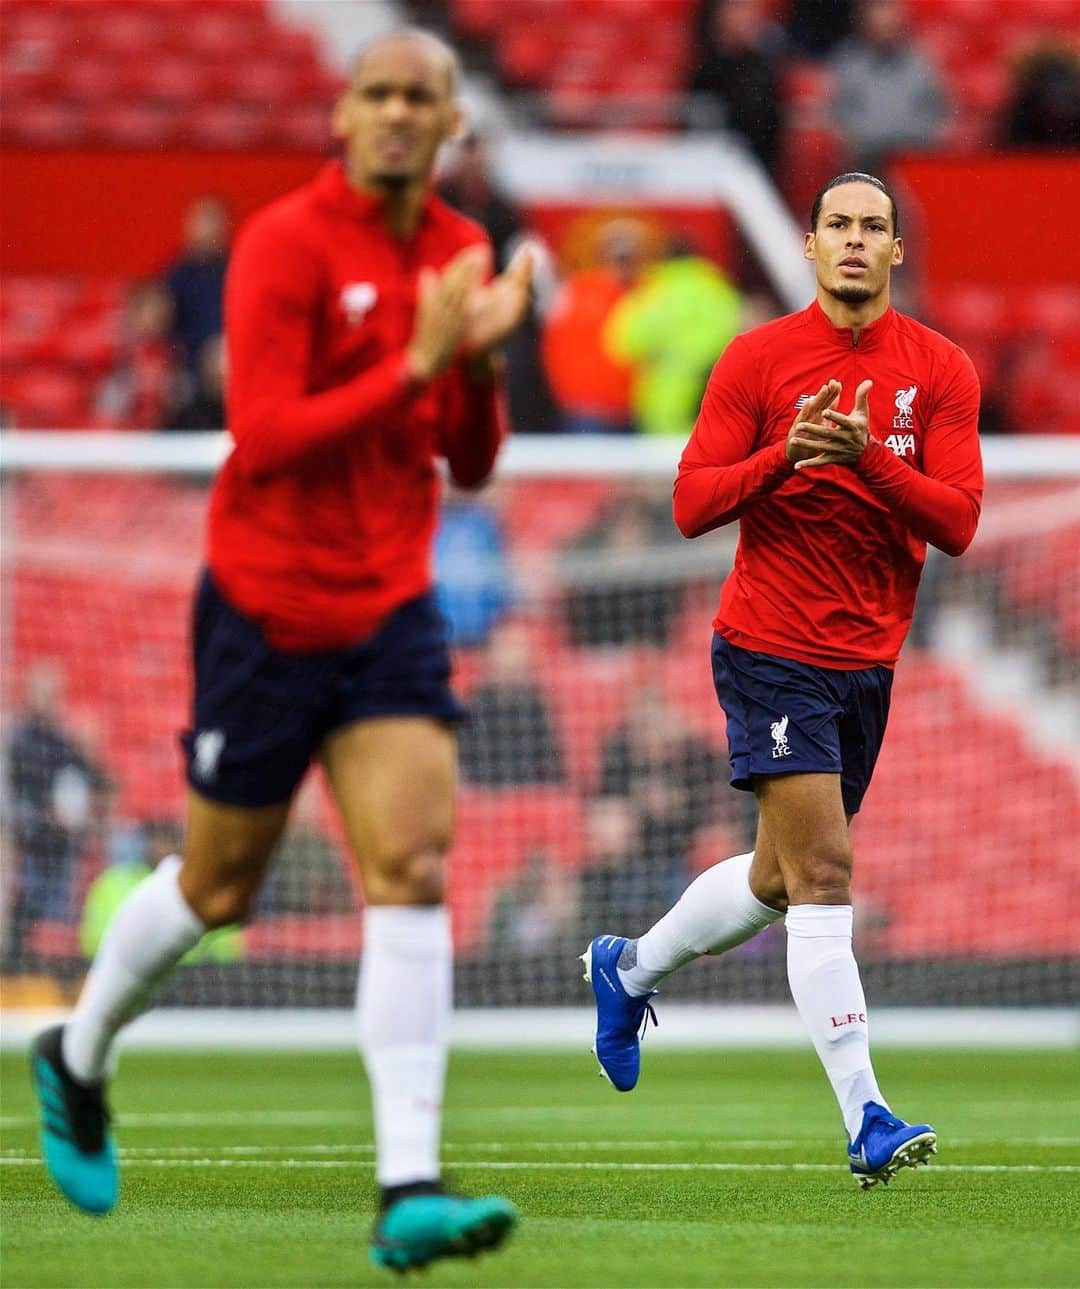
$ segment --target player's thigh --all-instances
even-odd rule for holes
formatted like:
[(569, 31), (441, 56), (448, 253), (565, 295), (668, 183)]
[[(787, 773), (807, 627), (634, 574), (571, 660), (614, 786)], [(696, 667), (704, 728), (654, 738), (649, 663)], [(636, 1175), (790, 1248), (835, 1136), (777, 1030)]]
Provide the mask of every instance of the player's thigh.
[(755, 776), (754, 784), (761, 820), (759, 834), (763, 830), (783, 881), (789, 903), (843, 903), (848, 901), (852, 854), (839, 774), (817, 773), (795, 773), (787, 775)]
[(290, 807), (289, 801), (268, 806), (248, 807), (218, 802), (189, 789), (183, 860), (179, 881), (185, 899), (198, 916), (209, 926), (224, 925), (244, 919), (250, 912), (274, 850), (284, 830)]
[(452, 837), (457, 764), (456, 736), (447, 724), (427, 717), (391, 716), (358, 721), (332, 732), (325, 740), (320, 754), (369, 903), (436, 903), (443, 898), (442, 863)]

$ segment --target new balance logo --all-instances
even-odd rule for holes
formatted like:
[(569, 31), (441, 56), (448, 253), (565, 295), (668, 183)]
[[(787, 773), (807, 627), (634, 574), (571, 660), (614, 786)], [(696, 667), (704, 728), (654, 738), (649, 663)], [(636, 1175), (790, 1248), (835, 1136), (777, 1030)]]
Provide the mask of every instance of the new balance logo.
[(771, 753), (773, 759), (789, 756), (791, 752), (786, 734), (789, 719), (786, 713), (781, 719), (771, 724), (770, 733), (774, 743)]
[(898, 434), (893, 432), (885, 440), (885, 445), (895, 454), (900, 457), (904, 457), (915, 454), (915, 435), (911, 433)]
[(204, 782), (211, 782), (216, 778), (219, 760), (225, 745), (225, 735), (223, 731), (215, 729), (200, 732), (195, 738), (194, 743), (193, 772), (196, 777)]
[(857, 1023), (866, 1023), (866, 1014), (861, 1012), (859, 1013), (849, 1013), (831, 1017), (830, 1019), (832, 1028), (840, 1028)]
[(808, 394), (801, 394), (795, 401), (793, 405), (795, 410), (801, 410), (810, 400), (811, 402), (812, 395)]

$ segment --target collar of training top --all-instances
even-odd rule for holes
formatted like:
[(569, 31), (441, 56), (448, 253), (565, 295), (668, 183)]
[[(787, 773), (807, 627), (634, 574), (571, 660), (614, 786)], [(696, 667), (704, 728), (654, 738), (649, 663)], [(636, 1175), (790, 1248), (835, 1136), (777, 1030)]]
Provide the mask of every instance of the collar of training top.
[[(833, 325), (817, 301), (813, 300), (807, 310), (820, 333), (832, 339), (837, 346), (850, 350), (853, 344), (851, 327), (838, 328)], [(862, 328), (859, 335), (858, 346), (859, 351), (863, 352), (873, 348), (884, 341), (893, 325), (895, 317), (895, 310), (890, 306), (880, 318)]]
[[(316, 176), (314, 182), (316, 200), (323, 205), (359, 220), (371, 220), (379, 218), (385, 200), (381, 195), (357, 191), (350, 183), (341, 160), (333, 160), (324, 164)], [(430, 187), (425, 195), (424, 218), (429, 216), (434, 197)]]

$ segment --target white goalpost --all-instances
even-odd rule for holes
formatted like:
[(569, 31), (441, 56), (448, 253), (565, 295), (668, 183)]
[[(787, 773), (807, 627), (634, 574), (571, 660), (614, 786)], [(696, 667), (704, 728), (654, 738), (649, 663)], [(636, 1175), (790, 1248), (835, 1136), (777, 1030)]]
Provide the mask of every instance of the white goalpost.
[[(458, 687), (473, 716), (462, 735), (457, 837), (450, 864), (458, 1007), (454, 1041), (463, 1046), (590, 1046), (591, 1019), (576, 957), (593, 933), (641, 933), (703, 866), (752, 845), (752, 802), (728, 786), (723, 720), (712, 693), (707, 655), (716, 596), (734, 551), (734, 529), (684, 543), (670, 521), (670, 488), (681, 444), (667, 440), (516, 436), (506, 448), (495, 483), (479, 495), (448, 495), (435, 566), (454, 640)], [(962, 560), (930, 557), (911, 638), (897, 671), (892, 720), (873, 786), (854, 828), (856, 941), (879, 1044), (1076, 1046), (1080, 1041), (1080, 917), (1075, 892), (1080, 796), (1080, 441), (1050, 436), (984, 440), (987, 488), (979, 536)], [(229, 448), (224, 434), (5, 433), (1, 438), (0, 710), (3, 719), (2, 1042), (16, 1046), (71, 1002), (110, 907), (154, 863), (182, 824), (183, 782), (176, 735), (186, 721), (188, 612), (200, 560), (207, 486)], [(156, 1010), (132, 1025), (127, 1042), (147, 1046), (351, 1046), (350, 1006), (361, 945), (358, 891), (319, 775), (311, 773), (253, 920), (181, 965)], [(805, 1041), (786, 988), (782, 927), (719, 959), (699, 962), (665, 983), (658, 1046), (787, 1045)]]

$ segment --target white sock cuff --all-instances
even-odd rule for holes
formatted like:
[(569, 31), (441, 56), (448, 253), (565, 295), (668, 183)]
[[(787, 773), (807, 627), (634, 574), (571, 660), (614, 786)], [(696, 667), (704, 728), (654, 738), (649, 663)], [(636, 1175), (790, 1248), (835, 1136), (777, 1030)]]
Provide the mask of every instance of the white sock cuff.
[(375, 948), (418, 955), (436, 952), (449, 952), (452, 948), (451, 926), (449, 912), (445, 905), (417, 906), (386, 905), (365, 907), (363, 918), (364, 949)]
[(147, 881), (155, 880), (161, 884), (162, 891), (168, 893), (169, 912), (175, 920), (174, 925), (170, 930), (182, 935), (186, 931), (200, 938), (205, 934), (208, 928), (189, 905), (179, 887), (179, 876), (182, 866), (181, 858), (174, 853), (161, 860)]
[(853, 909), (851, 905), (798, 905), (788, 907), (785, 922), (788, 935), (806, 939), (841, 937), (851, 939), (853, 930)]

